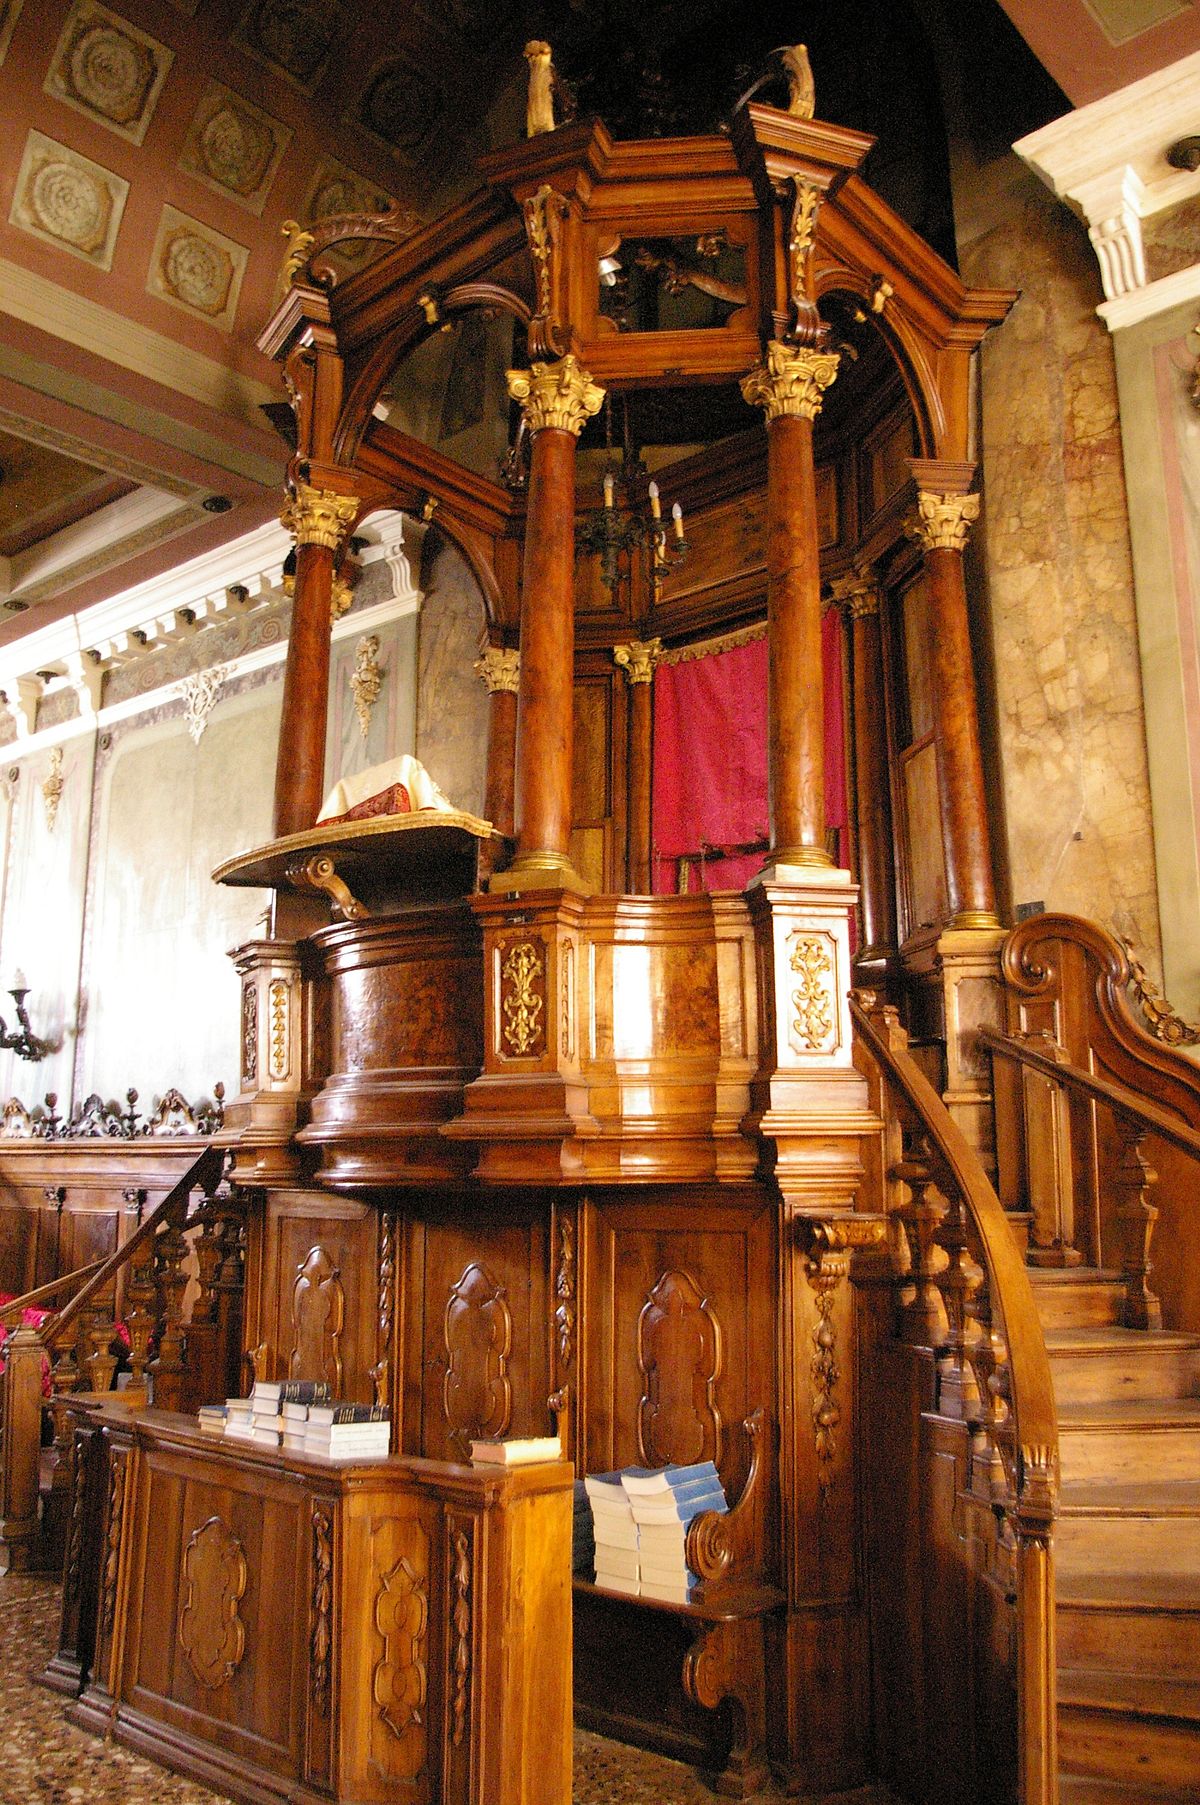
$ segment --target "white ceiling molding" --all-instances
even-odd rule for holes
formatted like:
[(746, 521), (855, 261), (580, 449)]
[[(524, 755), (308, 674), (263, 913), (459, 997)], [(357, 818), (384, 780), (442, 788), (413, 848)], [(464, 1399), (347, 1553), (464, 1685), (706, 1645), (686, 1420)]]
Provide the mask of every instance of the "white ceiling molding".
[(1141, 220), (1200, 193), (1200, 171), (1178, 171), (1166, 162), (1165, 151), (1176, 140), (1200, 132), (1200, 56), (1198, 52), (1067, 115), (1016, 142), (1013, 149), (1086, 224), (1099, 261), (1106, 301), (1111, 302), (1147, 288)]
[(1185, 303), (1200, 301), (1200, 263), (1101, 304), (1096, 310), (1112, 332), (1157, 316)]

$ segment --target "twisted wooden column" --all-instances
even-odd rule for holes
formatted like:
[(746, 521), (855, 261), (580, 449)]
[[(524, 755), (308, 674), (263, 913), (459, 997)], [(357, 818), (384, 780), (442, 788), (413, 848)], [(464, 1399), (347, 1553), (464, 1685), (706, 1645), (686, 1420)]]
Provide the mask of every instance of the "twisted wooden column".
[(335, 565), (360, 509), (358, 497), (319, 488), (300, 482), (281, 513), (282, 524), (296, 537), (296, 560), (292, 616), (285, 667), (274, 802), (274, 834), (277, 838), (313, 827), (323, 798), (332, 598)]
[(770, 341), (764, 361), (741, 381), (742, 394), (749, 403), (765, 408), (768, 434), (768, 504), (769, 770), (771, 846), (767, 866), (829, 867), (832, 863), (825, 845), (824, 776), (824, 704), (821, 647), (821, 606), (813, 424), (838, 367), (838, 353)]
[(662, 651), (662, 639), (656, 638), (648, 642), (632, 641), (614, 647), (614, 661), (624, 670), (631, 692), (630, 704), (628, 792), (628, 882), (631, 893), (645, 894), (651, 891), (652, 685), (655, 666)]
[[(971, 523), (979, 516), (980, 496), (966, 493), (973, 467), (914, 460), (912, 465), (918, 485), (917, 508), (906, 524), (910, 536), (921, 546), (929, 583), (933, 693), (942, 833), (948, 897), (954, 927), (994, 927), (998, 922), (963, 564), (963, 555)], [(924, 487), (941, 478), (944, 490)]]
[(570, 354), (553, 363), (534, 363), (530, 369), (508, 372), (508, 393), (521, 404), (532, 446), (526, 520), (520, 627), (520, 668), (516, 728), (515, 825), (518, 845), (512, 867), (491, 879), (490, 889), (586, 888), (570, 862), (574, 705), (574, 521), (576, 440), (588, 417), (598, 412), (604, 394)]
[(896, 954), (897, 936), (895, 867), (884, 707), (884, 684), (880, 614), (882, 597), (878, 583), (870, 576), (854, 575), (837, 580), (832, 587), (833, 597), (848, 624), (851, 642), (851, 727), (854, 751), (856, 840), (862, 943), (855, 956), (855, 968), (884, 967)]

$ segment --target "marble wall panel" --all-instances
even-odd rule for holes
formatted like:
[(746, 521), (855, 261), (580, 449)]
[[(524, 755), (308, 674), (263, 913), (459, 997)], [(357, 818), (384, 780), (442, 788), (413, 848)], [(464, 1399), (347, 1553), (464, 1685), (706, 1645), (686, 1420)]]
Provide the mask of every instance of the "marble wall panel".
[(426, 537), (421, 586), (424, 592), (419, 631), (416, 754), (456, 807), (482, 816), (485, 787), (489, 705), (487, 694), (473, 667), (485, 637), (485, 610), (479, 587), (459, 551), (433, 529)]
[(994, 656), (998, 747), (1013, 902), (1037, 901), (1099, 920), (1134, 939), (1153, 971), (1159, 970), (1158, 906), (1128, 520), (1112, 345), (1094, 310), (1102, 297), (1096, 261), (1083, 228), (1029, 175), (1013, 178), (1003, 218), (966, 247), (961, 258), (965, 281), (1021, 290), (1010, 317), (981, 348), (981, 451), (985, 507), (973, 554), (982, 561)]

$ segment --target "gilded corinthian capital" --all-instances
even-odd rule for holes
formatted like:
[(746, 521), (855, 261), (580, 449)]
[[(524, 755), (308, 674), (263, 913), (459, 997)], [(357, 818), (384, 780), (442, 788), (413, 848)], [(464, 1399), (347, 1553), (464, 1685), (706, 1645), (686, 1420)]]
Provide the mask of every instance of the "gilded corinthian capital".
[(881, 591), (878, 582), (869, 576), (858, 574), (848, 574), (833, 581), (830, 586), (831, 600), (849, 620), (854, 620), (879, 613), (881, 605)]
[(483, 682), (489, 694), (500, 692), (517, 693), (519, 686), (520, 653), (516, 648), (507, 649), (496, 647), (489, 647), (474, 664), (475, 672)]
[(662, 641), (657, 637), (648, 642), (633, 641), (615, 646), (613, 652), (614, 662), (624, 669), (629, 685), (648, 684), (652, 681), (655, 667), (662, 652)]
[(535, 362), (528, 370), (507, 371), (508, 394), (522, 406), (528, 430), (532, 436), (547, 426), (568, 431), (578, 436), (587, 419), (598, 412), (604, 398), (604, 389), (594, 383), (571, 353), (552, 363)]
[(312, 544), (322, 546), (335, 552), (341, 548), (355, 521), (360, 505), (358, 497), (321, 489), (299, 482), (281, 511), (280, 519), (285, 528), (292, 533), (298, 545)]
[(941, 494), (922, 490), (918, 492), (916, 510), (905, 520), (905, 531), (926, 552), (937, 549), (947, 549), (962, 553), (965, 547), (971, 524), (978, 518), (981, 500), (979, 494)]
[(741, 380), (741, 391), (747, 403), (764, 407), (768, 422), (780, 417), (791, 416), (814, 420), (821, 410), (824, 392), (836, 378), (839, 361), (839, 353), (820, 351), (807, 347), (794, 347), (773, 339), (767, 344), (765, 360)]

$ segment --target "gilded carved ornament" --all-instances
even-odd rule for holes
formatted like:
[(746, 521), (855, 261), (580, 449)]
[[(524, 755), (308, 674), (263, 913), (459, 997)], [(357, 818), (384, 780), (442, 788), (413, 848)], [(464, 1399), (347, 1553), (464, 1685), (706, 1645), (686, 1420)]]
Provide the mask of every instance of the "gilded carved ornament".
[(1126, 936), (1119, 936), (1129, 965), (1129, 987), (1142, 1014), (1149, 1032), (1155, 1039), (1166, 1045), (1179, 1047), (1200, 1044), (1200, 1028), (1189, 1023), (1176, 1012), (1160, 990), (1154, 985), (1143, 963), (1137, 956), (1132, 943)]
[(297, 546), (309, 544), (321, 546), (335, 552), (340, 550), (356, 519), (360, 504), (357, 497), (319, 488), (300, 481), (280, 512), (282, 525), (295, 537)]
[(354, 670), (348, 677), (361, 736), (365, 744), (368, 737), (372, 713), (381, 691), (384, 674), (377, 660), (381, 642), (376, 634), (362, 636), (357, 644)]
[(535, 362), (529, 370), (510, 370), (507, 374), (508, 394), (521, 405), (528, 430), (533, 435), (547, 427), (568, 431), (578, 436), (587, 420), (598, 412), (604, 400), (604, 389), (594, 383), (571, 353), (552, 363)]
[(516, 694), (519, 688), (520, 654), (516, 648), (488, 647), (474, 664), (475, 672), (483, 682), (489, 694), (504, 692)]
[(834, 580), (830, 585), (830, 593), (833, 604), (841, 609), (848, 619), (855, 620), (880, 614), (882, 599), (881, 587), (874, 579), (861, 575), (848, 575)]
[(613, 650), (614, 662), (624, 670), (630, 686), (651, 683), (656, 665), (663, 650), (661, 638), (657, 637), (647, 642), (633, 641), (615, 646)]
[(841, 1373), (837, 1363), (837, 1337), (833, 1311), (837, 1291), (849, 1274), (853, 1250), (881, 1245), (887, 1236), (884, 1218), (849, 1214), (825, 1218), (801, 1218), (797, 1231), (806, 1242), (805, 1274), (817, 1304), (817, 1319), (811, 1334), (813, 1349), (810, 1366), (813, 1389), (811, 1411), (819, 1493), (822, 1497), (833, 1482), (841, 1409), (835, 1393)]
[(817, 219), (821, 201), (821, 191), (814, 185), (795, 175), (792, 179), (793, 199), (788, 231), (788, 250), (792, 298), (798, 302), (807, 294), (809, 265), (815, 240)]
[(49, 771), (41, 786), (47, 830), (53, 832), (64, 787), (63, 768), (64, 755), (62, 746), (56, 746), (51, 749), (49, 756)]
[(961, 553), (965, 548), (971, 526), (979, 516), (981, 501), (980, 494), (942, 494), (919, 490), (915, 510), (905, 520), (905, 532), (926, 552), (943, 549)]
[(837, 375), (840, 354), (803, 347), (793, 347), (773, 339), (767, 344), (765, 360), (742, 378), (740, 386), (743, 397), (749, 404), (763, 407), (768, 423), (780, 417), (800, 417), (813, 421), (821, 411), (824, 394)]
[(283, 221), (280, 234), (288, 240), (288, 246), (281, 269), (281, 285), (286, 288), (296, 282), (306, 265), (315, 245), (315, 234), (293, 218)]
[(783, 47), (779, 53), (788, 84), (789, 94), (787, 110), (790, 116), (813, 120), (815, 116), (815, 86), (808, 52), (804, 44)]

